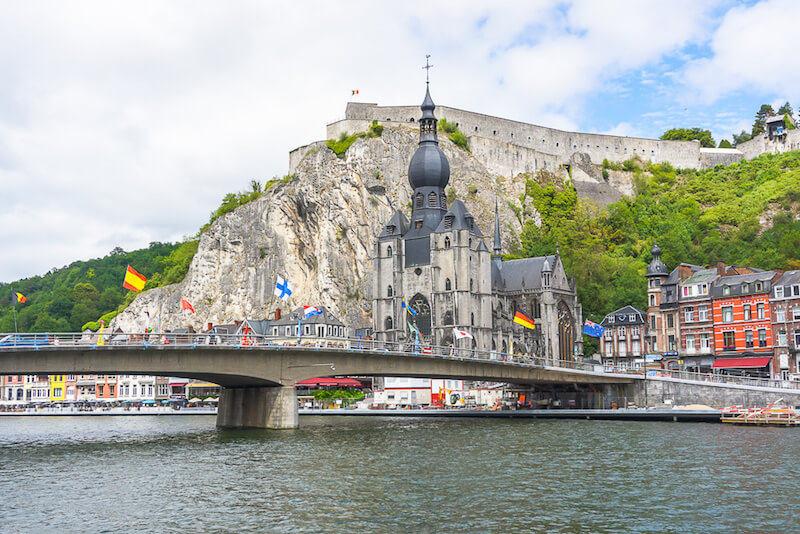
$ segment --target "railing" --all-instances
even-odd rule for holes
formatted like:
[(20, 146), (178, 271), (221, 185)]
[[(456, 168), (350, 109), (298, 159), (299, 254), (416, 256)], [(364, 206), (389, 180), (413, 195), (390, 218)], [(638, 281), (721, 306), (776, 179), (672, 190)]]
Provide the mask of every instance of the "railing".
[(772, 388), (800, 390), (800, 382), (786, 380), (716, 374), (702, 373), (695, 372), (663, 369), (664, 370), (649, 370), (648, 376), (666, 377), (678, 379), (710, 383), (721, 383)]

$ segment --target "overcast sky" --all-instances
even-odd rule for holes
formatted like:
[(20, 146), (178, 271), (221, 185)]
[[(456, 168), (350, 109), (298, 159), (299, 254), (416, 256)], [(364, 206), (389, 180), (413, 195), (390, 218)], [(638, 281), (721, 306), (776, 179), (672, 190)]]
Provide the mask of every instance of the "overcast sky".
[(358, 100), (388, 105), (418, 104), (424, 95), (424, 54), (432, 54), (431, 90), (435, 103), (567, 130), (656, 137), (673, 126), (710, 128), (717, 140), (749, 127), (761, 103), (800, 105), (800, 33), (792, 28), (800, 19), (800, 2), (777, 0), (757, 2), (646, 1), (510, 2), (390, 2), (288, 2), (279, 7), (266, 2), (144, 1), (55, 2), (0, 0), (0, 282), (43, 273), (76, 260), (102, 256), (118, 246), (131, 251), (154, 241), (174, 241), (195, 233), (226, 193), (245, 189), (250, 180), (287, 174), (289, 150), (325, 137), (325, 124), (343, 117), (352, 89), (359, 89)]

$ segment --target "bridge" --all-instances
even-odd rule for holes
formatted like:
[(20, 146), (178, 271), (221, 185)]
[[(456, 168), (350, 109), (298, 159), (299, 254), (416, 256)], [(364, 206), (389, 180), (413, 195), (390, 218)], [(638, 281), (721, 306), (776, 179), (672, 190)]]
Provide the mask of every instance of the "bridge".
[(593, 365), (572, 361), (550, 362), (546, 365), (539, 358), (448, 347), (417, 347), (413, 345), (357, 339), (269, 338), (235, 335), (126, 333), (109, 335), (65, 334), (0, 334), (0, 374), (138, 374), (192, 378), (215, 383), (222, 387), (216, 425), (226, 428), (295, 428), (299, 422), (295, 384), (307, 378), (345, 376), (386, 376), (442, 378), (526, 384), (627, 385), (641, 377), (608, 373), (596, 370)]

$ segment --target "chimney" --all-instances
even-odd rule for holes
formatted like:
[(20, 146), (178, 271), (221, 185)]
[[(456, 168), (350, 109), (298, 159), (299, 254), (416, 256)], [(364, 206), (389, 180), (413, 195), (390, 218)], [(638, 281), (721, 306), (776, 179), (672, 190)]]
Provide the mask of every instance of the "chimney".
[(242, 323), (242, 321), (236, 320), (234, 322), (235, 328), (238, 328)]
[(725, 276), (726, 271), (726, 267), (724, 262), (720, 261), (718, 261), (716, 265), (716, 267), (717, 273), (720, 277)]
[(281, 316), (281, 310), (280, 308), (276, 308), (275, 313), (275, 321), (280, 320)]
[(210, 321), (208, 324), (207, 322), (207, 331), (211, 331), (213, 329), (213, 325)]

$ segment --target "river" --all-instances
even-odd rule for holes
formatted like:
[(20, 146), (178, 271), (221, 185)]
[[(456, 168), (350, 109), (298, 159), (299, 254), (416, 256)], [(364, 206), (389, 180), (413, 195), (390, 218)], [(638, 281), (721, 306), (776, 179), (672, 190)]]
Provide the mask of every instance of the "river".
[(800, 429), (739, 427), (702, 423), (478, 419), (473, 420), (303, 416), (299, 429), (287, 431), (217, 431), (214, 416), (199, 416), (0, 417), (0, 531), (116, 532), (121, 531), (424, 532), (797, 532), (800, 527)]

